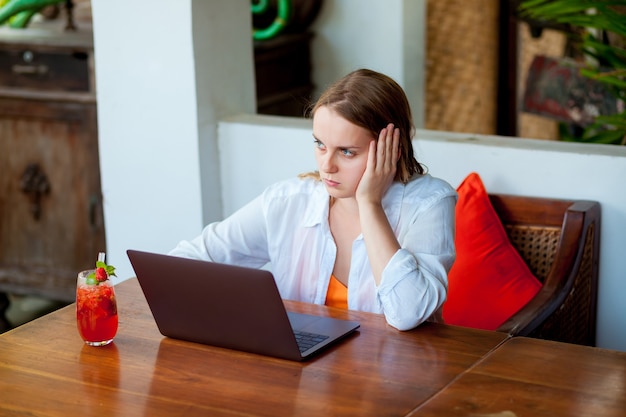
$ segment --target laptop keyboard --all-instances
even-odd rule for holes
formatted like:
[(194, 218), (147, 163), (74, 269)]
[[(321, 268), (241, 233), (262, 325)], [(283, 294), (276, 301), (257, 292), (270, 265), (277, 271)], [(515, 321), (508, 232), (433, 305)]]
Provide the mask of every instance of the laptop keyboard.
[(325, 340), (328, 339), (328, 336), (300, 331), (294, 331), (296, 338), (297, 343), (299, 347), (300, 352), (302, 353)]

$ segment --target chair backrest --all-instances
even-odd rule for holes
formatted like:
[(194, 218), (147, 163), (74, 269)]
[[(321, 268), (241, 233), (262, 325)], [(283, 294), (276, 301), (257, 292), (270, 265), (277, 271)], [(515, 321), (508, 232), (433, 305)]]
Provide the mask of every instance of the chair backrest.
[(536, 277), (544, 283), (552, 266), (553, 261), (556, 254), (566, 211), (573, 203), (569, 201), (555, 204), (554, 200), (539, 199), (524, 197), (490, 194), (490, 199), (513, 245), (518, 251)]
[(600, 222), (601, 213), (599, 203), (591, 201), (580, 201), (490, 194), (490, 199), (503, 224), (511, 242), (526, 262), (530, 269), (543, 284), (542, 290), (521, 310), (497, 330), (514, 334), (588, 345), (595, 345)]

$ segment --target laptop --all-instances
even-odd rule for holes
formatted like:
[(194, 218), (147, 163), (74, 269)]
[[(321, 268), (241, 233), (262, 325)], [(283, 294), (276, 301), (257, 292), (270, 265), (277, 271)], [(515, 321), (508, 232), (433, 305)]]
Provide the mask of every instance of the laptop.
[(360, 326), (358, 322), (291, 312), (287, 312), (281, 298), (272, 273), (266, 270), (242, 267), (127, 249), (127, 254), (149, 306), (160, 333), (166, 337), (286, 359), (300, 361), (308, 359), (323, 349), (354, 332)]

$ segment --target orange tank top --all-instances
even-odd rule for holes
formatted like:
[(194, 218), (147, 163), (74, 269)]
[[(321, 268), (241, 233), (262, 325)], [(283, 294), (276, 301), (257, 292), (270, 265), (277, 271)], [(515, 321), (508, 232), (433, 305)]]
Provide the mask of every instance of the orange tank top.
[(347, 299), (348, 292), (347, 287), (332, 275), (331, 276), (325, 302), (325, 305), (329, 306), (346, 309), (348, 308)]

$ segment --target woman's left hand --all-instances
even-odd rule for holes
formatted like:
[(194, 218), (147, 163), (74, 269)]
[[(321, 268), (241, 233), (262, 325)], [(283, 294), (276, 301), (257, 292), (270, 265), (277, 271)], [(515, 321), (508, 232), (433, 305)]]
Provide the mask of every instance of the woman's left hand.
[(366, 168), (357, 188), (356, 193), (356, 198), (359, 205), (365, 203), (375, 203), (380, 204), (385, 193), (391, 184), (396, 174), (397, 166), (397, 162), (399, 158), (399, 138), (400, 134), (399, 130), (391, 123), (382, 129), (377, 140), (370, 143)]

